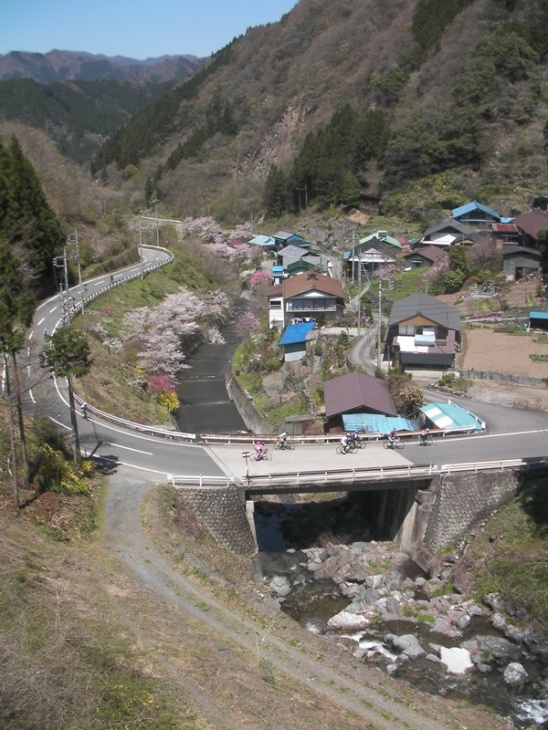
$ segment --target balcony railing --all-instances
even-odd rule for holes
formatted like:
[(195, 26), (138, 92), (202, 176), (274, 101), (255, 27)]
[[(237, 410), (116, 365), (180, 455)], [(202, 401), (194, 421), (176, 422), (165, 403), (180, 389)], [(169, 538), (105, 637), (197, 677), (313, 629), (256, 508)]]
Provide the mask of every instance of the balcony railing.
[(290, 312), (329, 311), (336, 311), (336, 303), (334, 302), (328, 303), (310, 301), (301, 303), (288, 302), (286, 311)]

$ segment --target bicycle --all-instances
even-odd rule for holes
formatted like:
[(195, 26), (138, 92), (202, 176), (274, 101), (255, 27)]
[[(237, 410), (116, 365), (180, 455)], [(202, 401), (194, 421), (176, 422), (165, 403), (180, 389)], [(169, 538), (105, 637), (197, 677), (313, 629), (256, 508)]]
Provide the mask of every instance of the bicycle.
[(295, 450), (295, 443), (289, 440), (286, 440), (282, 442), (278, 441), (275, 446), (276, 449), (281, 450)]
[(404, 449), (404, 444), (402, 440), (398, 438), (399, 439), (395, 439), (392, 441), (388, 440), (383, 445), (385, 449), (391, 449), (395, 450), (397, 449), (401, 450)]
[(345, 455), (349, 453), (356, 453), (358, 449), (358, 447), (357, 446), (353, 446), (349, 443), (345, 445), (341, 444), (338, 445), (336, 450), (337, 454), (341, 454)]
[(271, 460), (272, 459), (272, 455), (269, 450), (266, 448), (261, 451), (257, 451), (254, 455), (253, 457), (255, 461)]
[(428, 436), (419, 436), (419, 441), (418, 445), (421, 446), (427, 446), (432, 445), (434, 444), (434, 440), (431, 434), (426, 435)]

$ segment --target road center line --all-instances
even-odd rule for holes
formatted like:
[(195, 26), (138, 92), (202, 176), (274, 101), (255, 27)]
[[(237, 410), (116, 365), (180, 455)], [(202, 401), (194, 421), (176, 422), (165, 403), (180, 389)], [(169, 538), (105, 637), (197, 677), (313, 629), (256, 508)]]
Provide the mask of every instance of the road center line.
[(134, 452), (152, 456), (153, 454), (152, 452), (148, 452), (121, 445), (117, 443), (109, 442), (105, 442), (107, 445), (112, 446), (118, 448), (120, 448)]

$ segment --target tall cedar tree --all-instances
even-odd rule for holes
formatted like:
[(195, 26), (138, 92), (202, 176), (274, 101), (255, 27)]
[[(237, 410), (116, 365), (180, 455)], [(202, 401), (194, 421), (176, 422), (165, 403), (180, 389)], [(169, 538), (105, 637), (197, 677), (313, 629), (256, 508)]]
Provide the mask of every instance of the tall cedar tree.
[(51, 293), (54, 289), (53, 268), (53, 258), (56, 251), (63, 245), (64, 235), (58, 220), (49, 205), (38, 178), (31, 164), (24, 155), (17, 139), (13, 137), (7, 149), (0, 139), (0, 234), (5, 237), (12, 249), (21, 249), (32, 271), (34, 279), (33, 286), (39, 294)]
[[(6, 389), (10, 407), (10, 421), (12, 412), (12, 395), (14, 396), (17, 410), (21, 451), (24, 469), (24, 486), (28, 488), (30, 477), (30, 467), (28, 457), (23, 415), (21, 388), (18, 369), (17, 354), (24, 345), (25, 329), (30, 325), (34, 309), (34, 298), (21, 273), (20, 263), (13, 253), (5, 237), (0, 235), (0, 346), (5, 364)], [(19, 506), (17, 478), (15, 439), (12, 429), (12, 439), (11, 454), (15, 505)], [(8, 357), (11, 361), (11, 368), (8, 363)], [(12, 379), (14, 387), (12, 392)]]

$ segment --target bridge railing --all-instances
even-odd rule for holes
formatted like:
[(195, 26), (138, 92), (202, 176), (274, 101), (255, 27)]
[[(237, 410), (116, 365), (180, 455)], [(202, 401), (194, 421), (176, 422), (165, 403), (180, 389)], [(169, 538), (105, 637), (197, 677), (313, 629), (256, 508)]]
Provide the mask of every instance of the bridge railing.
[(241, 482), (248, 486), (271, 486), (287, 484), (298, 486), (302, 484), (317, 483), (368, 481), (391, 478), (427, 477), (432, 476), (437, 472), (437, 466), (430, 464), (402, 464), (381, 466), (315, 470), (305, 470), (293, 472), (281, 472), (262, 474), (247, 475), (241, 478)]
[(445, 464), (436, 468), (439, 474), (448, 474), (460, 472), (471, 472), (476, 473), (482, 471), (502, 471), (516, 469), (533, 469), (547, 466), (546, 460), (542, 458), (534, 459), (516, 459), (487, 461), (474, 463), (465, 463)]
[(443, 465), (425, 464), (392, 465), (341, 469), (319, 470), (306, 470), (291, 472), (275, 472), (264, 474), (245, 475), (240, 478), (240, 484), (250, 487), (267, 487), (287, 485), (291, 484), (297, 487), (301, 485), (313, 483), (317, 484), (338, 482), (375, 481), (388, 479), (419, 478), (446, 474), (466, 472), (476, 473), (482, 471), (500, 471), (520, 469), (533, 469), (547, 466), (545, 460), (540, 459), (517, 459), (468, 463), (447, 464)]
[(227, 487), (234, 483), (235, 481), (234, 477), (226, 475), (224, 476), (192, 475), (178, 475), (168, 474), (167, 477), (168, 482), (174, 487), (178, 484), (183, 484), (187, 486), (222, 486)]

